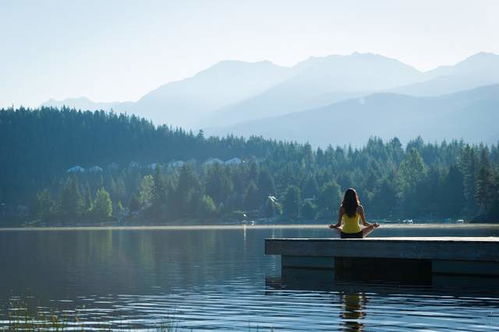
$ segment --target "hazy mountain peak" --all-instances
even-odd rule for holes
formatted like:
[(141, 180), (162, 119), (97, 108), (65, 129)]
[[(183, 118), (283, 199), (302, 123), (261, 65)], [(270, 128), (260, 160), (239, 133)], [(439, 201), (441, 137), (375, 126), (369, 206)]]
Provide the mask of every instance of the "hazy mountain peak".
[(499, 56), (499, 55), (491, 52), (479, 52), (475, 54), (470, 56), (461, 62), (463, 62), (473, 59), (489, 59), (493, 58), (497, 59)]
[(337, 81), (339, 85), (343, 85), (344, 89), (340, 89), (337, 91), (351, 91), (380, 90), (417, 82), (422, 79), (422, 73), (416, 69), (395, 59), (372, 53), (363, 53), (355, 52), (349, 55), (331, 55), (323, 57), (312, 57), (297, 64), (293, 69), (297, 73), (297, 77), (307, 81), (321, 79)]
[(214, 110), (259, 94), (289, 77), (291, 73), (289, 68), (276, 65), (269, 61), (248, 62), (236, 60), (225, 60), (217, 63), (191, 77), (178, 81), (165, 84), (144, 96), (136, 103), (134, 110), (140, 114), (146, 115), (157, 123), (171, 123), (192, 128), (200, 119), (204, 115)]
[(41, 106), (53, 107), (57, 107), (59, 108), (64, 106), (77, 109), (84, 110), (105, 110), (107, 111), (112, 110), (117, 111), (124, 112), (128, 111), (131, 107), (133, 103), (131, 102), (96, 102), (85, 96), (80, 96), (82, 97), (69, 98), (58, 100), (52, 98), (42, 104)]
[[(499, 121), (499, 113), (497, 109), (499, 105), (499, 84), (435, 97), (419, 97), (383, 92), (344, 100), (325, 106), (288, 114), (243, 122), (221, 128), (212, 128), (205, 133), (220, 135), (230, 134), (247, 136), (261, 135), (267, 138), (308, 142), (314, 145), (328, 146), (328, 144), (341, 145), (351, 144), (358, 145), (374, 135), (382, 138), (399, 137), (403, 142), (417, 136), (422, 136), (431, 141), (439, 141), (445, 139), (464, 139), (471, 142), (495, 143), (499, 138), (496, 125)], [(356, 114), (355, 128), (343, 124), (352, 123), (352, 114)]]
[(488, 71), (499, 72), (499, 55), (492, 53), (484, 52), (480, 52), (470, 56), (454, 65), (439, 66), (435, 69), (428, 72), (429, 75), (434, 76), (443, 76), (453, 74), (467, 74), (471, 73), (480, 74), (487, 74)]
[(481, 52), (471, 56), (456, 64), (456, 69), (472, 71), (480, 70), (481, 71), (490, 71), (488, 70), (499, 71), (499, 56), (493, 53), (489, 53)]
[(124, 109), (146, 117), (158, 123), (165, 123), (193, 128), (212, 126), (216, 126), (300, 111), (324, 106), (344, 99), (364, 96), (374, 92), (389, 91), (422, 96), (440, 95), (490, 84), (499, 83), (499, 55), (492, 53), (482, 52), (475, 54), (452, 66), (441, 67), (424, 73), (398, 60), (375, 53), (354, 52), (346, 55), (331, 55), (319, 57), (311, 57), (291, 67), (280, 66), (266, 60), (251, 62), (236, 60), (227, 60), (221, 61), (188, 78), (165, 84), (150, 92), (135, 103), (97, 103), (85, 97), (72, 98), (59, 101), (52, 99), (43, 105), (60, 106), (64, 105), (82, 109)]
[(59, 100), (54, 98), (50, 98), (46, 103), (66, 105), (65, 103), (90, 103), (94, 103), (94, 101), (89, 98), (84, 96), (79, 96), (81, 97), (75, 97), (67, 98)]
[(236, 60), (223, 60), (213, 65), (198, 73), (196, 76), (202, 73), (204, 73), (219, 70), (240, 70), (250, 68), (263, 67), (286, 68), (277, 65), (267, 60), (261, 61), (251, 62)]

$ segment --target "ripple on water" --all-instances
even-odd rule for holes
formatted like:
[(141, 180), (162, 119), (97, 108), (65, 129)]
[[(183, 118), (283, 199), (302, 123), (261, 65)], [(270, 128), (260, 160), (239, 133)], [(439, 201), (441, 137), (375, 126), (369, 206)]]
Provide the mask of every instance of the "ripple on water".
[(482, 331), (485, 326), (488, 331), (498, 331), (499, 300), (492, 298), (464, 298), (433, 295), (399, 294), (387, 296), (376, 293), (347, 293), (335, 291), (314, 291), (272, 290), (261, 293), (242, 288), (238, 293), (231, 290), (230, 294), (217, 287), (194, 293), (189, 292), (149, 296), (118, 295), (111, 301), (101, 301), (97, 298), (91, 299), (96, 306), (81, 311), (80, 317), (89, 321), (95, 320), (92, 324), (98, 324), (106, 321), (122, 328), (152, 327), (165, 322), (174, 322), (177, 329), (206, 329), (247, 330), (252, 328), (297, 331), (310, 330), (326, 331), (367, 327), (369, 331), (413, 331), (418, 329), (441, 331)]
[[(247, 228), (235, 227), (219, 230), (212, 228), (174, 229), (157, 229), (57, 232), (0, 232), (0, 263), (4, 273), (0, 273), (0, 307), (7, 307), (9, 300), (19, 302), (27, 298), (25, 290), (29, 288), (28, 301), (34, 301), (39, 311), (48, 314), (55, 310), (69, 317), (76, 314), (81, 324), (88, 328), (121, 329), (172, 326), (178, 329), (247, 331), (252, 330), (323, 331), (499, 331), (499, 292), (490, 288), (478, 293), (464, 292), (464, 288), (442, 291), (438, 286), (403, 286), (396, 284), (326, 284), (323, 289), (308, 279), (306, 287), (287, 284), (280, 278), (280, 263), (277, 258), (263, 256), (263, 240), (275, 234), (272, 228)], [(279, 237), (330, 236), (330, 232), (317, 226), (302, 229), (278, 228)], [(405, 229), (399, 227), (387, 227), (387, 231), (400, 232)], [(8, 320), (2, 319), (0, 326), (8, 326)], [(80, 326), (70, 320), (69, 325)], [(435, 227), (428, 232), (435, 234)], [(463, 227), (459, 232), (468, 231)]]

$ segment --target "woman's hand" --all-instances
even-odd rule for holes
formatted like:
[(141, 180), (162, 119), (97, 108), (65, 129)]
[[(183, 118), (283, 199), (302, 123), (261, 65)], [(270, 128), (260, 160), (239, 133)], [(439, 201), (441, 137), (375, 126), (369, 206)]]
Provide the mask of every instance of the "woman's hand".
[(330, 227), (329, 228), (334, 229), (338, 229), (342, 226), (341, 225), (335, 224), (334, 225), (332, 224), (328, 226)]

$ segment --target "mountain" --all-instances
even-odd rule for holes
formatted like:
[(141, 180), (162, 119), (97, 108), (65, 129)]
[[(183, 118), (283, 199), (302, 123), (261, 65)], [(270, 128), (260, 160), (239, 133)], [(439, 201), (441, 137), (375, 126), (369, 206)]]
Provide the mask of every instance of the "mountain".
[(103, 110), (108, 111), (113, 110), (117, 112), (127, 112), (130, 107), (132, 106), (133, 102), (95, 102), (90, 99), (86, 97), (80, 97), (76, 98), (68, 98), (63, 100), (59, 100), (51, 99), (41, 105), (42, 106), (53, 107), (57, 107), (59, 108), (65, 106), (72, 108), (84, 110)]
[(435, 96), (470, 89), (481, 86), (495, 84), (499, 83), (499, 55), (491, 53), (485, 53), (481, 52), (469, 57), (453, 66), (442, 66), (425, 73), (425, 81), (393, 89), (391, 92), (407, 94), (418, 96)]
[(102, 103), (94, 102), (86, 97), (70, 98), (60, 101), (52, 99), (40, 105), (59, 107), (66, 106), (84, 110), (112, 110), (133, 113), (150, 119), (157, 124), (164, 124), (193, 128), (206, 113), (225, 106), (261, 93), (272, 86), (289, 77), (291, 73), (290, 68), (278, 66), (268, 61), (263, 61), (254, 63), (238, 61), (223, 61), (189, 78), (165, 84), (146, 94), (136, 102), (114, 103)]
[(373, 135), (386, 139), (396, 136), (406, 141), (419, 135), (428, 141), (435, 141), (455, 139), (462, 139), (471, 143), (497, 143), (499, 139), (499, 84), (497, 84), (437, 97), (420, 97), (388, 93), (377, 93), (364, 97), (351, 99), (335, 103), (328, 106), (300, 112), (241, 123), (228, 127), (209, 130), (207, 134), (221, 135), (230, 134), (247, 136), (258, 135), (268, 138), (309, 142), (314, 145), (360, 145)]
[(189, 78), (166, 84), (145, 95), (133, 105), (132, 112), (152, 119), (156, 124), (164, 123), (188, 127), (196, 127), (202, 117), (211, 111), (261, 93), (276, 84), (286, 79), (290, 74), (289, 68), (281, 67), (266, 61), (252, 63), (237, 61), (223, 61)]
[(103, 109), (136, 114), (152, 120), (156, 124), (165, 124), (193, 129), (203, 128), (209, 132), (216, 132), (218, 127), (226, 127), (250, 121), (324, 107), (333, 103), (361, 97), (381, 92), (421, 97), (428, 96), (437, 96), (499, 83), (499, 55), (488, 53), (478, 53), (452, 66), (442, 66), (428, 72), (421, 72), (397, 60), (370, 53), (354, 53), (349, 55), (335, 55), (311, 58), (291, 67), (281, 67), (266, 61), (252, 63), (239, 61), (222, 61), (189, 78), (163, 85), (145, 95), (136, 102), (114, 103), (96, 103), (84, 97), (58, 101), (50, 100), (42, 105), (49, 106), (67, 106), (90, 110)]
[(239, 122), (300, 111), (330, 104), (335, 101), (367, 94), (417, 82), (423, 80), (424, 75), (417, 70), (396, 60), (373, 54), (366, 54), (354, 53), (346, 56), (333, 55), (320, 58), (311, 58), (298, 64), (290, 69), (292, 74), (290, 78), (256, 96), (228, 106), (216, 111), (206, 123), (207, 127), (233, 124)]

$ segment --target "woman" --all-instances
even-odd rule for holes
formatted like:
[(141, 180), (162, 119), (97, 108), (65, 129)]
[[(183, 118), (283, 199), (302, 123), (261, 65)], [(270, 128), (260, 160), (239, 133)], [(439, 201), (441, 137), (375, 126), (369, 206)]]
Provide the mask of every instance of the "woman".
[[(341, 238), (363, 238), (372, 232), (376, 228), (380, 225), (376, 223), (370, 224), (366, 222), (363, 208), (359, 200), (357, 193), (354, 188), (349, 188), (345, 193), (342, 203), (339, 209), (338, 223), (329, 226), (330, 228), (338, 230), (340, 232)], [(359, 221), (361, 222), (364, 227), (360, 228)]]

